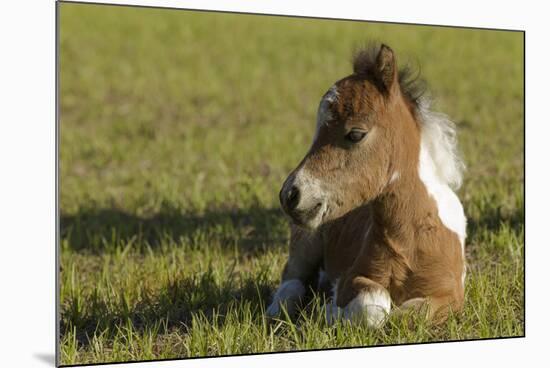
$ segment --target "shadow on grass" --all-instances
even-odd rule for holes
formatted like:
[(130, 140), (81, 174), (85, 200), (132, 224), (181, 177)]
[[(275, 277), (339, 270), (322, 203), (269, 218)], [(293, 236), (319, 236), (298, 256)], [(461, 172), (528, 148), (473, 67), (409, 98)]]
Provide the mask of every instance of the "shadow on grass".
[(236, 246), (243, 250), (255, 250), (281, 242), (285, 243), (288, 236), (288, 225), (280, 209), (255, 207), (244, 209), (222, 209), (208, 210), (200, 214), (183, 213), (177, 209), (166, 207), (153, 216), (139, 216), (117, 209), (95, 209), (83, 210), (71, 215), (62, 215), (60, 223), (62, 246), (77, 251), (84, 250), (99, 253), (123, 247), (130, 243), (136, 248), (157, 247), (164, 243), (184, 242), (192, 246), (198, 246), (218, 241), (222, 246)]
[[(163, 243), (185, 242), (193, 246), (218, 242), (223, 246), (236, 246), (244, 251), (257, 251), (275, 244), (286, 244), (288, 237), (288, 224), (280, 208), (271, 208), (253, 207), (245, 209), (220, 209), (208, 210), (200, 214), (183, 213), (177, 209), (166, 207), (153, 216), (139, 216), (117, 209), (87, 209), (71, 215), (61, 215), (61, 237), (63, 245), (74, 251), (84, 250), (97, 253), (108, 251), (125, 246), (131, 242), (135, 248), (157, 247)], [(520, 231), (525, 224), (524, 208), (504, 212), (500, 207), (486, 208), (479, 218), (468, 218), (468, 235), (472, 236), (481, 230), (495, 231), (506, 225), (514, 231)]]
[[(161, 333), (167, 330), (177, 329), (186, 334), (193, 326), (193, 318), (200, 314), (212, 323), (214, 314), (224, 316), (233, 306), (248, 304), (256, 317), (261, 318), (261, 308), (269, 302), (273, 286), (265, 274), (247, 275), (240, 279), (228, 275), (221, 283), (209, 272), (167, 281), (155, 294), (144, 289), (140, 302), (131, 306), (121, 295), (113, 300), (93, 293), (85, 297), (68, 297), (62, 309), (61, 336), (66, 335), (72, 328), (76, 328), (78, 342), (84, 346), (89, 345), (91, 337), (99, 333), (112, 336), (129, 325), (137, 332), (159, 329)], [(280, 210), (256, 207), (243, 210), (212, 210), (196, 215), (185, 214), (173, 209), (166, 209), (151, 217), (142, 217), (111, 209), (89, 210), (61, 218), (61, 236), (72, 250), (89, 250), (93, 252), (101, 252), (112, 246), (122, 246), (126, 243), (133, 242), (154, 247), (168, 241), (184, 241), (199, 246), (212, 239), (229, 246), (237, 246), (247, 251), (262, 251), (262, 246), (278, 243), (286, 244), (288, 225)], [(468, 232), (471, 236), (480, 231), (496, 231), (504, 225), (516, 232), (522, 231), (524, 224), (523, 208), (507, 212), (496, 208), (485, 212), (478, 218), (469, 219)]]
[(481, 230), (484, 230), (492, 232), (497, 231), (505, 225), (515, 232), (520, 232), (524, 228), (525, 222), (524, 208), (520, 208), (513, 211), (504, 211), (499, 207), (495, 208), (491, 208), (483, 212), (483, 215), (478, 218), (468, 218), (468, 226), (467, 233), (469, 237), (471, 237)]
[(262, 308), (270, 299), (272, 286), (265, 274), (255, 275), (236, 283), (235, 278), (229, 277), (220, 285), (216, 281), (211, 271), (200, 275), (195, 275), (176, 280), (172, 280), (162, 287), (157, 295), (152, 295), (146, 291), (135, 306), (129, 307), (127, 301), (121, 296), (116, 300), (110, 300), (93, 293), (86, 298), (68, 298), (62, 312), (60, 331), (62, 338), (75, 327), (77, 340), (82, 347), (92, 343), (92, 336), (97, 335), (111, 339), (121, 330), (127, 335), (130, 331), (126, 330), (131, 325), (131, 331), (139, 333), (155, 331), (162, 334), (176, 329), (181, 333), (188, 333), (193, 327), (193, 318), (199, 315), (212, 323), (214, 315), (221, 316), (223, 321), (225, 315), (234, 307), (248, 303), (253, 314), (259, 318), (263, 317)]
[[(153, 216), (139, 216), (116, 209), (96, 209), (82, 210), (74, 215), (61, 215), (61, 231), (62, 249), (95, 253), (108, 253), (132, 244), (133, 249), (143, 251), (148, 247), (160, 247), (171, 244), (201, 247), (216, 243), (223, 247), (238, 247), (241, 252), (251, 255), (263, 252), (271, 246), (286, 246), (288, 235), (288, 224), (280, 209), (255, 207), (244, 209), (222, 209), (208, 210), (198, 214), (183, 213), (177, 209), (166, 207)], [(122, 290), (117, 290), (116, 296), (93, 293), (68, 296), (62, 305), (61, 338), (75, 328), (77, 341), (83, 346), (89, 345), (93, 336), (98, 334), (113, 337), (119, 329), (131, 328), (139, 332), (158, 330), (162, 332), (175, 328), (186, 333), (192, 326), (193, 317), (200, 315), (212, 321), (214, 313), (223, 316), (234, 306), (248, 303), (255, 314), (261, 315), (261, 307), (269, 301), (273, 286), (266, 274), (244, 275), (240, 278), (230, 274), (221, 282), (217, 281), (210, 270), (205, 273), (187, 276), (170, 280), (157, 291), (141, 290), (140, 302), (131, 305), (124, 297)]]

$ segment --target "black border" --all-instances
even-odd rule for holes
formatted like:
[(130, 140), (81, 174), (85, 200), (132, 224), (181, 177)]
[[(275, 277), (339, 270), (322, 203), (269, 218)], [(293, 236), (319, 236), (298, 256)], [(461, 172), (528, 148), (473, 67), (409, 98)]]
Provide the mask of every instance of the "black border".
[[(518, 29), (474, 27), (423, 23), (381, 21), (362, 19), (330, 18), (315, 16), (291, 15), (220, 10), (210, 10), (190, 8), (181, 8), (147, 5), (115, 4), (111, 3), (56, 0), (55, 5), (55, 138), (55, 153), (56, 157), (55, 170), (55, 258), (56, 305), (55, 310), (56, 317), (55, 328), (55, 367), (78, 367), (158, 362), (179, 361), (228, 357), (267, 355), (302, 352), (312, 352), (386, 347), (391, 346), (403, 346), (482, 341), (517, 339), (525, 338), (527, 329), (526, 314), (526, 216), (525, 208), (526, 192), (526, 170), (525, 166), (526, 154), (526, 31)], [(59, 168), (60, 160), (59, 84), (60, 74), (59, 56), (60, 44), (60, 4), (91, 5), (102, 6), (173, 10), (229, 14), (271, 16), (289, 18), (314, 19), (400, 25), (420, 26), (510, 32), (519, 32), (523, 34), (523, 157), (523, 222), (524, 226), (523, 243), (523, 264), (524, 268), (523, 277), (523, 335), (454, 340), (447, 340), (405, 343), (358, 346), (300, 350), (265, 352), (252, 353), (189, 357), (143, 360), (135, 360), (78, 364), (60, 364), (60, 323), (61, 319), (60, 304), (60, 287), (59, 283), (60, 263), (60, 208), (59, 204), (60, 176)]]

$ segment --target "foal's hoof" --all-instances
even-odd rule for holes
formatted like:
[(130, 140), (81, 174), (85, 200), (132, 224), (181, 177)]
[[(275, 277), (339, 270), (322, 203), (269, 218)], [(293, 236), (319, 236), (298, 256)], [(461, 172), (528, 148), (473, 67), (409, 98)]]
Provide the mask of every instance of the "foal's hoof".
[(329, 325), (333, 325), (335, 322), (343, 317), (343, 312), (342, 308), (340, 308), (333, 302), (334, 303), (326, 304), (325, 307), (325, 312), (326, 320)]
[(266, 310), (266, 317), (271, 319), (284, 317), (286, 313), (282, 310), (286, 308), (286, 312), (291, 319), (297, 314), (298, 310), (297, 304), (293, 302), (281, 301), (273, 301)]
[(389, 313), (390, 307), (389, 305), (380, 305), (372, 303), (365, 303), (365, 298), (361, 294), (341, 309), (334, 302), (330, 304), (326, 305), (326, 320), (329, 325), (333, 325), (338, 320), (346, 320), (355, 323), (365, 323), (369, 327), (378, 328), (382, 327), (386, 320)]
[(273, 297), (273, 301), (266, 310), (267, 317), (272, 318), (279, 317), (284, 315), (283, 306), (291, 319), (297, 313), (299, 304), (306, 291), (305, 287), (301, 281), (296, 279), (291, 279), (283, 282), (279, 287)]
[(266, 310), (266, 316), (269, 318), (274, 318), (280, 315), (281, 311), (280, 303), (278, 302), (274, 302), (270, 304)]

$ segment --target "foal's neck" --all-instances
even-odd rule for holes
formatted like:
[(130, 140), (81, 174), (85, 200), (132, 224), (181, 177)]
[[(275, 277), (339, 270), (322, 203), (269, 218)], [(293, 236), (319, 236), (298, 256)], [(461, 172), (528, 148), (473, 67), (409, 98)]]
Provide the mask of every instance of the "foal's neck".
[(410, 172), (404, 173), (396, 180), (389, 184), (382, 194), (372, 202), (374, 222), (384, 236), (393, 239), (405, 240), (410, 239), (415, 236), (419, 228), (430, 227), (434, 226), (434, 214), (436, 210), (434, 202), (430, 198), (425, 186), (419, 177), (418, 170), (409, 170)]

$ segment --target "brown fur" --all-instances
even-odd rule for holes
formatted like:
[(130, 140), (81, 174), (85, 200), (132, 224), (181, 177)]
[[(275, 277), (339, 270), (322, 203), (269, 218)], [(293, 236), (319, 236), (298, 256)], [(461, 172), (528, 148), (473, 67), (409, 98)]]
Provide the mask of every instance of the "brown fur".
[[(325, 270), (333, 283), (339, 280), (336, 304), (343, 308), (360, 292), (374, 288), (382, 288), (388, 291), (394, 304), (406, 308), (420, 309), (426, 307), (430, 318), (437, 322), (444, 321), (447, 309), (458, 310), (462, 307), (464, 291), (461, 280), (463, 265), (461, 245), (457, 234), (445, 227), (439, 217), (436, 203), (428, 193), (418, 174), (420, 142), (420, 128), (415, 116), (416, 101), (403, 88), (393, 53), (387, 46), (381, 46), (374, 59), (372, 52), (359, 53), (354, 63), (354, 74), (337, 82), (338, 98), (330, 106), (331, 120), (319, 130), (318, 137), (297, 169), (307, 169), (309, 174), (323, 180), (332, 196), (332, 204), (323, 224), (312, 232), (293, 225), (289, 257), (282, 280), (296, 278), (310, 284), (320, 265)], [(360, 146), (354, 146), (342, 138), (352, 128), (361, 128), (376, 137)], [(393, 172), (399, 172), (399, 180), (389, 183)]]

